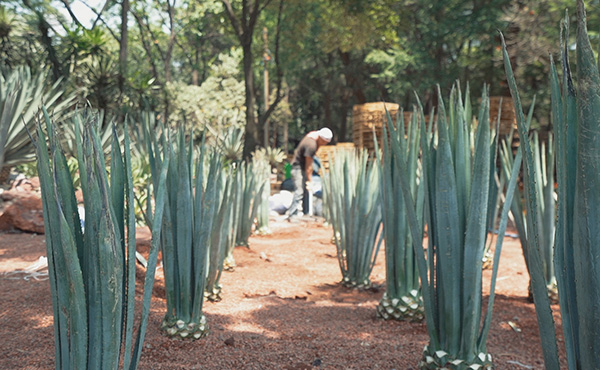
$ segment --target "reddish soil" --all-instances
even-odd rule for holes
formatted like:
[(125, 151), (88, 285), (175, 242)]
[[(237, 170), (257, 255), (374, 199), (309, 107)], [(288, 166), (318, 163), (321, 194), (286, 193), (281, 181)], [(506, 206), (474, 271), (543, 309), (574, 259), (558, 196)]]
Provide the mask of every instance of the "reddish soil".
[[(383, 250), (379, 256), (371, 278), (377, 288), (367, 291), (351, 290), (340, 286), (341, 275), (334, 245), (330, 243), (332, 230), (318, 221), (296, 223), (272, 222), (272, 235), (250, 237), (250, 248), (236, 248), (235, 255), (237, 266), (234, 272), (224, 272), (222, 278), (223, 300), (216, 303), (206, 302), (203, 309), (212, 330), (208, 337), (195, 341), (171, 340), (158, 330), (165, 311), (163, 271), (159, 268), (151, 308), (151, 315), (139, 369), (415, 369), (428, 340), (425, 323), (384, 321), (376, 317), (376, 307), (384, 291), (385, 274)], [(4, 273), (26, 268), (46, 254), (43, 235), (19, 233), (0, 233), (0, 369), (54, 369), (53, 315), (48, 280), (8, 279), (19, 276)], [(498, 369), (544, 369), (534, 307), (527, 299), (527, 276), (518, 239), (507, 237), (504, 244), (497, 283), (493, 322), (488, 341), (488, 348)], [(140, 229), (138, 244), (142, 249), (149, 245), (149, 232)], [(485, 289), (489, 289), (490, 271), (485, 271)], [(555, 305), (554, 310), (559, 325), (560, 319)]]

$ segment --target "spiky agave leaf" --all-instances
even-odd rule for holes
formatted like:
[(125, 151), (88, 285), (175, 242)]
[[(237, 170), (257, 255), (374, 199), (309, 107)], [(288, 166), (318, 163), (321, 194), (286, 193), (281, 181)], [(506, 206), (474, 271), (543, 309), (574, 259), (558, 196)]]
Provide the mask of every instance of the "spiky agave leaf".
[[(545, 284), (540, 246), (539, 235), (537, 230), (538, 218), (537, 212), (527, 212), (527, 254), (534, 299), (542, 344), (546, 369), (559, 369), (558, 353), (553, 319)], [(520, 150), (525, 160), (523, 168), (524, 173), (527, 208), (533, 210), (537, 209), (538, 198), (535, 192), (535, 162), (530, 144), (527, 139), (528, 135), (519, 95), (505, 43), (503, 39), (503, 53), (505, 69), (517, 116), (517, 123), (521, 139)]]
[(239, 217), (236, 242), (237, 246), (248, 246), (249, 237), (250, 237), (258, 209), (262, 196), (264, 188), (268, 187), (268, 183), (264, 181), (264, 177), (257, 173), (252, 163), (241, 162), (239, 170), (243, 176), (242, 180), (241, 199), (241, 204), (239, 210)]
[[(423, 223), (420, 221), (411, 187), (405, 177), (400, 177), (402, 193), (407, 204), (406, 211), (418, 264), (430, 342), (423, 354), (423, 359), (419, 366), (424, 369), (436, 368), (434, 354), (442, 354), (447, 364), (456, 364), (456, 368), (475, 368), (481, 365), (480, 353), (487, 360), (486, 342), (493, 304), (489, 304), (485, 320), (482, 327), (482, 258), (486, 240), (489, 199), (492, 149), (495, 145), (491, 138), (489, 125), (479, 125), (476, 132), (467, 118), (468, 104), (464, 103), (458, 88), (451, 95), (451, 105), (447, 110), (438, 89), (439, 102), (436, 131), (426, 131), (422, 125), (421, 145), (422, 181), (425, 187)], [(487, 89), (483, 89), (478, 122), (489, 122), (489, 107)], [(428, 249), (423, 248), (423, 229), (426, 225), (428, 233)], [(401, 172), (408, 173), (407, 164), (400, 160)], [(501, 215), (500, 224), (506, 223), (507, 210)], [(470, 137), (474, 137), (474, 151), (469, 147)], [(508, 185), (514, 189), (516, 182), (516, 175)], [(496, 246), (496, 253), (499, 257), (501, 244)], [(497, 262), (495, 260), (493, 274), (497, 274)], [(501, 227), (498, 241), (502, 238), (504, 231)]]
[(382, 239), (380, 234), (381, 218), (381, 205), (379, 197), (379, 168), (372, 163), (368, 163), (368, 152), (364, 151), (338, 151), (328, 173), (324, 179), (324, 188), (327, 193), (327, 201), (330, 212), (330, 220), (333, 227), (334, 235), (340, 235), (335, 238), (338, 260), (342, 274), (342, 282), (345, 286), (363, 289), (371, 286), (370, 276)]
[[(541, 222), (538, 223), (538, 233), (540, 237), (540, 244), (542, 257), (544, 276), (550, 298), (553, 303), (558, 303), (558, 294), (553, 262), (554, 250), (555, 218), (555, 211), (556, 205), (554, 187), (555, 182), (554, 169), (554, 153), (551, 133), (547, 145), (539, 140), (538, 132), (533, 132), (531, 149), (532, 147), (537, 178), (535, 182), (537, 188), (536, 192), (538, 208), (536, 211)], [(527, 265), (528, 263), (527, 253), (526, 216), (522, 204), (524, 200), (523, 194), (518, 189), (511, 205), (511, 212), (518, 232)], [(502, 155), (502, 171), (507, 179), (510, 175), (515, 160), (508, 139), (503, 144), (501, 149)], [(533, 103), (527, 121), (527, 127), (530, 125), (533, 108)]]
[[(73, 185), (64, 153), (54, 132), (55, 126), (47, 111), (43, 109), (51, 149), (49, 157), (44, 131), (40, 123), (37, 130), (38, 138), (34, 143), (38, 158), (38, 168), (41, 179), (49, 261), (49, 270), (55, 315), (56, 359), (57, 367), (62, 369), (117, 368), (121, 362), (127, 369), (136, 369), (139, 360), (149, 309), (151, 287), (156, 264), (158, 244), (154, 241), (150, 251), (149, 266), (146, 275), (142, 312), (135, 348), (132, 343), (133, 339), (135, 280), (135, 228), (131, 187), (131, 170), (127, 136), (123, 159), (114, 135), (112, 179), (110, 187), (96, 129), (90, 125), (77, 128), (77, 147), (80, 154), (79, 159), (87, 221), (84, 235), (78, 215)], [(159, 183), (159, 190), (164, 184), (166, 172)], [(127, 229), (124, 228), (125, 209), (127, 214)], [(159, 213), (163, 206), (159, 201), (156, 208)], [(113, 203), (113, 199), (120, 199), (120, 204)], [(125, 242), (125, 231), (129, 236)]]
[(28, 67), (21, 67), (4, 74), (0, 73), (0, 170), (5, 166), (11, 166), (30, 161), (35, 159), (35, 149), (28, 137), (27, 131), (34, 131), (35, 125), (35, 119), (42, 120), (43, 118), (40, 113), (40, 107), (43, 105), (54, 114), (55, 119), (59, 118), (72, 103), (74, 96), (65, 97), (59, 81), (47, 87), (47, 73), (43, 72), (33, 75)]
[(180, 130), (173, 141), (168, 133), (161, 136), (160, 142), (151, 134), (147, 134), (147, 145), (153, 174), (166, 170), (168, 174), (166, 203), (163, 219), (152, 219), (152, 227), (162, 222), (163, 231), (160, 243), (163, 257), (167, 303), (167, 310), (161, 328), (170, 336), (189, 339), (197, 339), (205, 336), (208, 332), (208, 325), (202, 312), (212, 238), (214, 229), (222, 227), (222, 218), (218, 217), (220, 207), (219, 196), (223, 179), (219, 174), (223, 167), (221, 155), (215, 152), (208, 154), (208, 147), (203, 140), (200, 149), (200, 158), (195, 158), (192, 141), (187, 141), (184, 132)]
[[(390, 319), (418, 321), (423, 319), (423, 310), (416, 259), (414, 252), (408, 221), (405, 210), (406, 204), (403, 198), (398, 177), (402, 176), (408, 178), (412, 196), (417, 198), (417, 214), (421, 216), (422, 223), (424, 188), (424, 183), (419, 180), (418, 160), (420, 137), (421, 132), (420, 125), (424, 124), (422, 110), (417, 105), (405, 132), (404, 116), (401, 111), (396, 118), (398, 126), (394, 127), (391, 116), (387, 113), (387, 126), (384, 124), (383, 137), (383, 153), (379, 152), (376, 141), (376, 151), (381, 169), (380, 174), (382, 187), (381, 196), (383, 229), (384, 233), (386, 264), (386, 291), (377, 308), (378, 315), (386, 319)], [(401, 173), (399, 161), (405, 161), (409, 169), (409, 173)]]

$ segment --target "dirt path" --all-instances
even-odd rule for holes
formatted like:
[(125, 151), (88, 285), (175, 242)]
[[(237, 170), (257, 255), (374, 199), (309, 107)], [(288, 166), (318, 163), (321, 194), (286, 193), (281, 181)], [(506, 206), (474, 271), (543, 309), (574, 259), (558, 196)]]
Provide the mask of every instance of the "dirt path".
[[(375, 308), (382, 294), (385, 277), (383, 250), (380, 254), (371, 279), (379, 288), (364, 292), (349, 290), (338, 285), (341, 278), (334, 245), (330, 243), (332, 229), (314, 221), (295, 224), (272, 222), (273, 235), (250, 237), (251, 248), (236, 248), (235, 255), (237, 266), (235, 272), (224, 272), (221, 280), (223, 287), (223, 301), (216, 303), (206, 302), (203, 307), (212, 331), (207, 338), (192, 342), (170, 340), (160, 333), (159, 326), (165, 311), (163, 270), (158, 270), (152, 305), (152, 310), (140, 369), (393, 369), (400, 370), (415, 369), (428, 339), (424, 323), (388, 322), (376, 318)], [(26, 268), (45, 255), (44, 237), (30, 234), (0, 234), (0, 362), (0, 369), (54, 369), (54, 348), (51, 300), (47, 281), (12, 279), (3, 273)], [(544, 369), (533, 305), (527, 302), (527, 275), (517, 238), (506, 238), (502, 254), (493, 323), (487, 346), (498, 369)], [(149, 232), (141, 230), (138, 237), (141, 249), (149, 244)], [(491, 273), (486, 271), (485, 292), (489, 289), (487, 279)]]

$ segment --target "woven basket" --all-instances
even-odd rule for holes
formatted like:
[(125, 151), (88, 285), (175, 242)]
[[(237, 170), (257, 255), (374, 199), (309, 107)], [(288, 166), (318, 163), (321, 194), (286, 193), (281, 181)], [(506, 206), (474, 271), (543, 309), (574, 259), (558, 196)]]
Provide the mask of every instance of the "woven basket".
[(321, 162), (321, 169), (325, 172), (329, 172), (330, 165), (333, 161), (336, 152), (342, 150), (354, 150), (355, 146), (353, 142), (342, 142), (335, 145), (329, 145), (321, 146), (318, 150), (316, 154)]
[(354, 145), (358, 148), (365, 148), (372, 152), (375, 148), (374, 141), (376, 136), (381, 147), (381, 138), (383, 134), (383, 124), (387, 121), (386, 108), (394, 121), (399, 108), (399, 104), (389, 103), (369, 103), (353, 106), (353, 139)]
[[(383, 125), (387, 123), (387, 117), (385, 109), (387, 108), (395, 128), (398, 119), (397, 115), (399, 110), (399, 105), (391, 103), (368, 103), (361, 105), (355, 105), (353, 108), (353, 139), (354, 145), (358, 148), (365, 148), (372, 153), (375, 148), (375, 135), (376, 135), (379, 148), (382, 148), (383, 129)], [(403, 111), (403, 118), (406, 131), (414, 112), (408, 111)], [(429, 115), (425, 115), (425, 122), (429, 125)]]
[(511, 127), (514, 128), (514, 132), (517, 133), (516, 115), (515, 113), (512, 96), (495, 96), (490, 98), (490, 124), (492, 128), (496, 127), (498, 116), (500, 113), (500, 124), (499, 131), (500, 135), (505, 135), (509, 134)]

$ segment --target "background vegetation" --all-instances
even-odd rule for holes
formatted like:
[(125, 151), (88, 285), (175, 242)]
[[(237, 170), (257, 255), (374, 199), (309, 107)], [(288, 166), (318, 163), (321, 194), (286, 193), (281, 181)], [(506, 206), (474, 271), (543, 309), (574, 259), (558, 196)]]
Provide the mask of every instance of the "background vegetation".
[[(436, 105), (435, 83), (447, 92), (456, 79), (470, 82), (473, 97), (481, 95), (476, 89), (488, 82), (491, 96), (509, 96), (503, 72), (498, 29), (505, 35), (525, 107), (538, 94), (533, 125), (549, 126), (550, 102), (548, 83), (549, 53), (558, 53), (559, 25), (565, 8), (574, 8), (574, 2), (565, 0), (525, 1), (493, 0), (395, 0), (203, 0), (76, 0), (4, 0), (0, 6), (0, 64), (5, 71), (26, 64), (35, 72), (47, 69), (52, 82), (61, 80), (68, 96), (75, 94), (79, 102), (106, 111), (106, 120), (115, 117), (121, 122), (126, 113), (144, 110), (159, 112), (169, 123), (184, 122), (202, 129), (207, 124), (216, 130), (227, 126), (246, 127), (244, 154), (248, 155), (256, 145), (285, 147), (290, 151), (305, 132), (323, 125), (329, 125), (335, 132), (335, 141), (351, 141), (351, 111), (354, 104), (383, 100), (396, 102), (410, 110), (414, 100), (414, 91), (423, 98), (425, 112)], [(597, 0), (588, 2), (588, 22), (592, 43), (597, 43), (600, 24)], [(269, 73), (269, 90), (265, 90), (263, 74), (265, 65)], [(264, 94), (270, 95), (269, 110), (265, 104)], [(268, 141), (265, 140), (265, 122), (268, 118)]]

